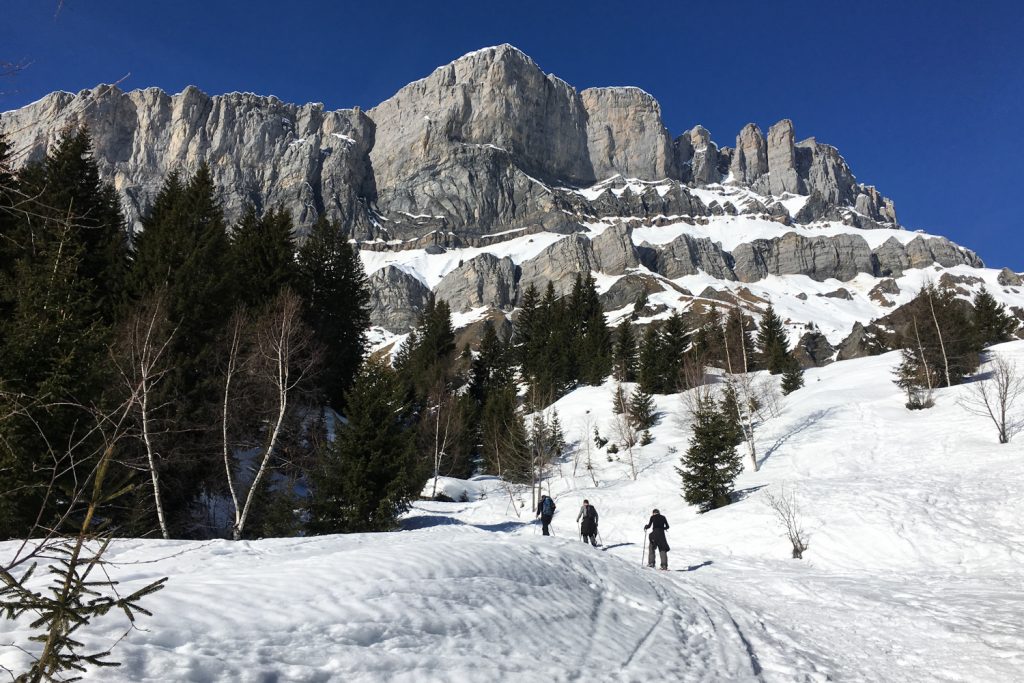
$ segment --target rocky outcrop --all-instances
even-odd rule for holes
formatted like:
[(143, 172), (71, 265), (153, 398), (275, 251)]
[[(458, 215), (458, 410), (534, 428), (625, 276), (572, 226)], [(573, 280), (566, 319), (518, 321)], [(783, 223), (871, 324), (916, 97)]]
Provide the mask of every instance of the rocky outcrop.
[(632, 228), (626, 224), (620, 223), (605, 229), (602, 233), (591, 240), (591, 248), (593, 256), (593, 264), (598, 271), (611, 275), (622, 275), (629, 269), (636, 268), (639, 264), (639, 260), (637, 250), (632, 241)]
[(619, 310), (627, 306), (633, 305), (641, 298), (659, 292), (665, 291), (665, 287), (662, 281), (655, 277), (645, 273), (630, 273), (620, 278), (598, 297), (604, 311), (611, 311)]
[(491, 254), (485, 253), (463, 263), (443, 277), (434, 290), (436, 298), (445, 300), (453, 312), (461, 312), (480, 307), (487, 306), (503, 309), (510, 308), (517, 299), (517, 268), (509, 257), (499, 258)]
[(558, 241), (548, 247), (535, 257), (520, 264), (520, 276), (519, 289), (522, 294), (533, 284), (542, 294), (549, 281), (553, 285), (556, 295), (564, 295), (570, 292), (578, 273), (588, 273), (596, 269), (595, 258), (590, 239), (580, 234), (575, 234)]
[(935, 262), (944, 267), (952, 267), (958, 265), (968, 265), (974, 267), (984, 267), (983, 262), (974, 252), (954, 244), (945, 238), (937, 237), (926, 238), (919, 235), (905, 245), (895, 238), (890, 238), (873, 250), (872, 255), (876, 265), (875, 269), (876, 275), (900, 277), (906, 269), (931, 267)]
[(836, 348), (831, 345), (823, 334), (817, 330), (812, 330), (803, 334), (796, 344), (793, 350), (794, 355), (803, 367), (821, 366), (832, 362), (836, 353)]
[(765, 139), (760, 129), (754, 123), (748, 123), (740, 132), (736, 139), (736, 146), (732, 153), (730, 172), (733, 181), (744, 185), (751, 186), (769, 170), (769, 163)]
[(697, 238), (684, 234), (667, 244), (656, 247), (645, 246), (656, 251), (655, 267), (657, 272), (671, 279), (695, 274), (702, 271), (716, 278), (730, 280), (737, 279), (731, 267), (732, 257), (722, 250), (721, 246), (708, 238)]
[(719, 182), (721, 178), (719, 167), (718, 147), (711, 140), (709, 131), (702, 126), (698, 125), (683, 135), (689, 137), (689, 150), (691, 150), (690, 164), (688, 178), (692, 183), (699, 186)]
[(796, 168), (796, 150), (794, 142), (794, 131), (792, 121), (784, 119), (771, 127), (768, 132), (767, 149), (767, 170), (769, 174), (769, 192), (774, 195), (780, 195), (786, 192), (797, 194), (802, 194), (802, 184)]
[(732, 253), (734, 263), (733, 268), (737, 279), (744, 282), (752, 282), (769, 275), (803, 274), (819, 281), (833, 278), (845, 281), (851, 279), (861, 272), (873, 273), (871, 252), (865, 240), (861, 236), (845, 234), (833, 236), (804, 237), (795, 233), (788, 233), (781, 238), (774, 240), (756, 240), (738, 245)]
[(91, 133), (100, 174), (118, 189), (127, 219), (137, 227), (170, 171), (194, 172), (201, 164), (208, 164), (229, 221), (239, 217), (246, 203), (261, 208), (281, 205), (289, 208), (301, 231), (324, 212), (350, 229), (369, 227), (366, 207), (372, 181), (368, 154), (375, 142), (373, 122), (358, 109), (327, 111), (320, 104), (291, 105), (274, 98), (241, 93), (209, 97), (193, 86), (174, 96), (154, 88), (126, 93), (110, 85), (74, 93), (53, 93), (26, 107), (1, 115), (0, 130), (8, 132), (15, 149), (25, 149), (24, 161), (42, 158), (68, 127), (87, 126)]
[(797, 173), (803, 181), (808, 194), (817, 193), (829, 207), (850, 205), (854, 197), (855, 179), (845, 161), (834, 146), (819, 143), (812, 137), (798, 143), (795, 147)]
[(394, 266), (390, 265), (371, 274), (368, 279), (370, 294), (370, 320), (372, 325), (380, 326), (393, 333), (402, 334), (407, 333), (415, 324), (419, 315), (424, 309), (431, 295), (429, 288), (417, 278)]
[(587, 145), (592, 172), (599, 180), (618, 174), (626, 177), (647, 179), (676, 178), (678, 174), (671, 138), (662, 121), (660, 106), (653, 97), (639, 88), (629, 87), (585, 89), (580, 94), (586, 114)]
[(1020, 275), (1009, 269), (1004, 267), (997, 275), (997, 283), (1002, 286), (1020, 286), (1024, 283)]
[(465, 145), (487, 145), (506, 151), (519, 167), (534, 177), (587, 185), (596, 179), (588, 155), (584, 104), (576, 91), (563, 80), (544, 74), (531, 58), (508, 44), (473, 52), (408, 85), (368, 112), (379, 132), (371, 157), (378, 189), (400, 187), (424, 169), (449, 156), (455, 148)]

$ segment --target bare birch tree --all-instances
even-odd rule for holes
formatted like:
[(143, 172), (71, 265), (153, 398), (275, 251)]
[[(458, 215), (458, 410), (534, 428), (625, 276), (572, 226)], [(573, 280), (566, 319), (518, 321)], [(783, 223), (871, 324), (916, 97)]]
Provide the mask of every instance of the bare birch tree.
[[(312, 334), (302, 321), (302, 303), (298, 296), (287, 290), (275, 299), (255, 326), (252, 354), (247, 371), (253, 375), (255, 383), (265, 389), (269, 397), (265, 425), (266, 435), (259, 449), (258, 464), (243, 503), (234, 495), (234, 521), (231, 535), (236, 541), (241, 538), (256, 495), (280, 444), (284, 423), (292, 406), (291, 401), (301, 383), (312, 371), (318, 360), (313, 345)], [(226, 471), (229, 487), (235, 486), (229, 461)], [(238, 366), (229, 361), (227, 376), (238, 372)], [(230, 387), (230, 382), (225, 381), (225, 395)], [(233, 331), (231, 348), (235, 348)]]
[(169, 369), (166, 363), (166, 355), (177, 328), (171, 329), (166, 320), (166, 309), (163, 293), (160, 292), (139, 307), (128, 320), (123, 348), (120, 354), (114, 354), (114, 363), (127, 388), (132, 412), (137, 414), (140, 436), (146, 456), (146, 469), (149, 474), (154, 504), (161, 533), (164, 539), (170, 539), (160, 488), (160, 459), (154, 436), (154, 413), (162, 406), (154, 405), (154, 390)]
[(1018, 433), (1024, 429), (1024, 406), (1018, 406), (1018, 402), (1024, 397), (1024, 377), (1019, 371), (1015, 363), (1002, 356), (995, 355), (989, 364), (991, 373), (970, 384), (966, 394), (962, 396), (959, 402), (969, 413), (989, 417), (997, 429), (999, 444), (1006, 444)]

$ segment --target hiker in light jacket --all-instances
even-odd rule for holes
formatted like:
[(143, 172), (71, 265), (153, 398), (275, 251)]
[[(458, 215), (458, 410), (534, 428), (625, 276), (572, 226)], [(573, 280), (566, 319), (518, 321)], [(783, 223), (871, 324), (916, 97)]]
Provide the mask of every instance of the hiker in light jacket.
[(580, 523), (580, 531), (584, 542), (589, 542), (596, 548), (598, 544), (596, 540), (598, 521), (598, 514), (596, 508), (589, 504), (588, 500), (584, 500), (577, 517), (577, 522)]
[(650, 546), (648, 566), (652, 568), (655, 566), (655, 550), (658, 550), (660, 555), (660, 569), (664, 570), (668, 570), (667, 553), (670, 549), (666, 539), (665, 532), (669, 527), (667, 520), (663, 515), (661, 515), (658, 509), (654, 509), (648, 524), (644, 527), (645, 531), (650, 528), (652, 530), (649, 536)]

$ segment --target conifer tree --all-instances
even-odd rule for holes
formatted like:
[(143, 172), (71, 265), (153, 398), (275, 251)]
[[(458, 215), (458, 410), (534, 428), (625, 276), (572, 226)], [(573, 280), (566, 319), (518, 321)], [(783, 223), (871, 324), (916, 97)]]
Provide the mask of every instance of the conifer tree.
[(975, 329), (970, 318), (970, 304), (959, 299), (953, 290), (928, 284), (919, 293), (905, 308), (904, 314), (907, 320), (897, 332), (897, 342), (899, 346), (913, 350), (928, 367), (931, 376), (937, 378), (937, 385), (950, 386), (960, 383), (964, 377), (974, 372), (978, 368), (980, 347)]
[(260, 215), (250, 204), (230, 234), (230, 251), (234, 282), (240, 301), (250, 308), (257, 308), (265, 305), (285, 289), (296, 286), (297, 272), (291, 215), (282, 208), (272, 209)]
[(643, 389), (639, 384), (634, 390), (630, 396), (627, 408), (628, 415), (631, 423), (635, 430), (640, 431), (644, 431), (648, 430), (656, 424), (656, 407), (652, 396)]
[(660, 332), (663, 372), (664, 385), (662, 389), (664, 393), (678, 391), (684, 388), (684, 383), (682, 375), (684, 358), (691, 340), (682, 314), (675, 310), (666, 321)]
[(979, 349), (994, 344), (1010, 341), (1020, 322), (1006, 312), (1005, 306), (997, 302), (983, 285), (973, 300), (974, 309), (973, 325)]
[(370, 326), (369, 312), (370, 294), (368, 280), (357, 252), (352, 247), (338, 225), (321, 216), (314, 225), (299, 251), (297, 261), (297, 290), (305, 304), (305, 320), (324, 349), (327, 361), (319, 379), (329, 404), (337, 410), (342, 410), (345, 394), (351, 386), (367, 348), (366, 333)]
[(492, 389), (508, 385), (514, 378), (513, 370), (509, 363), (508, 353), (505, 347), (498, 338), (493, 323), (488, 319), (484, 326), (484, 331), (479, 350), (471, 364), (470, 393), (480, 405), (484, 404), (489, 393)]
[(735, 449), (733, 428), (728, 419), (711, 398), (701, 398), (694, 412), (693, 432), (688, 450), (681, 458), (682, 466), (676, 470), (682, 476), (684, 497), (687, 503), (698, 506), (705, 511), (729, 504), (734, 480), (742, 470), (741, 457)]
[(22, 197), (29, 198), (23, 229), (15, 237), (21, 248), (32, 252), (47, 235), (68, 227), (67, 235), (81, 251), (76, 274), (93, 288), (87, 301), (94, 314), (100, 315), (107, 324), (112, 323), (123, 303), (124, 283), (128, 265), (128, 235), (116, 190), (111, 183), (102, 181), (94, 155), (91, 137), (85, 127), (68, 130), (44, 160), (27, 165), (19, 175), (19, 187)]
[(486, 471), (499, 476), (507, 481), (517, 483), (525, 483), (531, 481), (531, 465), (529, 440), (522, 416), (518, 410), (515, 386), (511, 383), (489, 393), (487, 400), (482, 410), (481, 425), (482, 449), (484, 456), (484, 466)]
[(671, 374), (671, 361), (666, 344), (656, 325), (652, 324), (646, 327), (639, 347), (637, 380), (644, 391), (651, 394), (658, 393), (667, 393), (670, 389), (672, 379)]
[[(51, 523), (50, 510), (41, 510), (41, 500), (55, 500), (44, 495), (52, 465), (50, 448), (66, 449), (80, 437), (80, 405), (103, 409), (108, 399), (107, 347), (119, 305), (126, 259), (126, 235), (117, 197), (111, 185), (101, 182), (87, 131), (81, 129), (67, 133), (45, 159), (29, 164), (14, 176), (6, 141), (0, 138), (0, 367), (5, 391), (48, 406), (30, 416), (16, 410), (0, 429), (0, 477), (5, 483), (0, 510), (0, 537), (28, 529), (41, 511), (43, 524)], [(96, 463), (83, 461), (65, 471), (56, 485), (61, 488), (81, 480)], [(88, 444), (79, 444), (79, 450), (92, 452)]]
[(932, 391), (934, 383), (931, 370), (923, 360), (919, 351), (911, 348), (902, 348), (901, 353), (901, 361), (893, 372), (894, 376), (893, 382), (907, 393), (906, 407), (911, 410), (927, 409), (933, 406)]
[(628, 319), (622, 321), (616, 329), (613, 356), (613, 373), (616, 380), (620, 382), (631, 382), (636, 380), (637, 358), (637, 346), (631, 323)]
[(782, 320), (775, 312), (773, 307), (770, 303), (762, 318), (757, 335), (757, 346), (760, 365), (772, 374), (779, 374), (785, 371), (788, 348), (787, 335)]
[(130, 293), (136, 306), (160, 292), (169, 325), (175, 332), (167, 348), (167, 371), (152, 398), (155, 405), (168, 405), (165, 420), (176, 431), (173, 440), (168, 434), (158, 447), (164, 455), (160, 462), (162, 496), (172, 533), (180, 533), (183, 526), (192, 523), (188, 508), (206, 485), (218, 485), (223, 471), (216, 455), (220, 389), (219, 375), (220, 349), (218, 344), (236, 303), (230, 275), (229, 244), (225, 223), (209, 168), (203, 164), (186, 183), (174, 172), (168, 177), (143, 221), (144, 228), (135, 241), (135, 256), (128, 277)]
[(396, 360), (396, 369), (411, 393), (411, 397), (418, 403), (422, 403), (435, 387), (448, 385), (453, 378), (453, 364), (455, 356), (455, 339), (452, 325), (450, 309), (446, 301), (430, 299), (420, 316), (414, 330), (407, 339), (401, 355)]
[(708, 365), (712, 365), (725, 368), (725, 338), (721, 313), (713, 302), (702, 319), (701, 325), (695, 335), (693, 347), (693, 355)]
[(581, 284), (578, 302), (571, 302), (571, 306), (580, 305), (579, 317), (580, 325), (577, 329), (578, 342), (573, 345), (577, 358), (574, 364), (578, 369), (578, 378), (583, 384), (600, 385), (612, 370), (612, 337), (598, 299), (595, 279), (589, 273), (586, 278), (577, 278)]
[(361, 368), (346, 400), (348, 423), (339, 426), (334, 442), (322, 447), (313, 475), (313, 490), (310, 503), (309, 528), (314, 533), (385, 531), (394, 528), (398, 516), (408, 508), (409, 501), (421, 491), (427, 476), (417, 465), (414, 448), (413, 433), (407, 426), (411, 409), (403, 396), (403, 389), (394, 372), (380, 361), (367, 360)]
[(751, 323), (750, 319), (742, 313), (741, 309), (737, 306), (730, 309), (726, 317), (725, 330), (725, 342), (728, 346), (729, 353), (726, 360), (731, 367), (726, 369), (735, 374), (747, 372), (754, 368), (753, 358), (754, 350), (754, 343), (749, 327)]
[(804, 386), (803, 369), (799, 362), (793, 354), (790, 352), (787, 356), (786, 367), (783, 373), (781, 384), (781, 391), (785, 396)]
[(613, 412), (618, 415), (626, 414), (628, 409), (628, 400), (624, 389), (621, 384), (616, 384), (616, 386), (612, 396), (613, 404)]

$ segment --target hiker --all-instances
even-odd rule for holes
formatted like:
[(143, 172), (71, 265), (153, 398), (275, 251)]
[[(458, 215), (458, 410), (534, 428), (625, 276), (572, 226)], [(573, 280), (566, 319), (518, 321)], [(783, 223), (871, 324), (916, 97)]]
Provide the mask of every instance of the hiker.
[(595, 547), (599, 546), (596, 540), (598, 520), (598, 514), (595, 507), (589, 504), (589, 501), (585, 499), (581, 507), (576, 521), (580, 524), (580, 532), (584, 542), (589, 542)]
[(538, 504), (537, 511), (537, 517), (541, 518), (543, 535), (550, 535), (549, 529), (556, 507), (554, 500), (549, 496), (545, 494), (541, 498)]
[(653, 529), (649, 535), (650, 545), (648, 567), (654, 568), (655, 564), (655, 550), (658, 550), (660, 554), (660, 570), (668, 570), (667, 553), (670, 549), (666, 539), (665, 532), (669, 527), (667, 520), (663, 515), (661, 515), (658, 509), (654, 509), (649, 521), (644, 530)]

